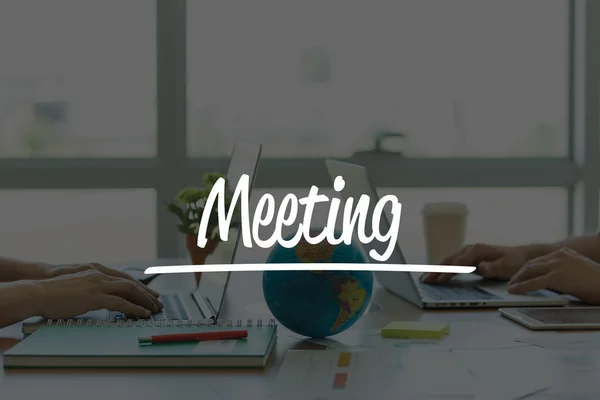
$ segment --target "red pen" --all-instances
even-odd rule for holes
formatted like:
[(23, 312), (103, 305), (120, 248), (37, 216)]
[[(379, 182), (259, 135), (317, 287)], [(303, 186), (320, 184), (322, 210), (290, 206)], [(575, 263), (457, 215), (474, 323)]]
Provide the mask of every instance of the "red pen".
[(228, 331), (208, 332), (159, 335), (147, 337), (138, 337), (138, 344), (144, 344), (172, 343), (177, 342), (200, 341), (219, 340), (230, 340), (246, 338), (248, 334), (247, 330), (232, 330)]

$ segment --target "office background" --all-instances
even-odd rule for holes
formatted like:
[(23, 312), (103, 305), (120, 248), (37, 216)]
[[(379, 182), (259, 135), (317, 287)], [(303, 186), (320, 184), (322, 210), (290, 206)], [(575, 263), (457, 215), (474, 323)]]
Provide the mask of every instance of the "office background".
[[(176, 229), (176, 221), (164, 206), (182, 187), (200, 185), (204, 172), (225, 171), (234, 139), (241, 137), (265, 144), (253, 202), (266, 191), (280, 198), (291, 191), (303, 196), (311, 185), (331, 187), (323, 161), (328, 157), (353, 160), (367, 166), (381, 193), (395, 193), (404, 205), (399, 239), (409, 259), (418, 260), (424, 254), (420, 209), (427, 201), (454, 200), (466, 202), (470, 211), (467, 240), (503, 244), (560, 240), (568, 235), (594, 231), (598, 227), (600, 202), (600, 153), (598, 112), (600, 105), (600, 2), (592, 0), (407, 0), (391, 2), (296, 1), (104, 0), (5, 0), (0, 3), (0, 255), (55, 262), (80, 261), (118, 262), (184, 255), (183, 239)], [(379, 133), (404, 134), (382, 143), (387, 152), (376, 150), (375, 139)]]

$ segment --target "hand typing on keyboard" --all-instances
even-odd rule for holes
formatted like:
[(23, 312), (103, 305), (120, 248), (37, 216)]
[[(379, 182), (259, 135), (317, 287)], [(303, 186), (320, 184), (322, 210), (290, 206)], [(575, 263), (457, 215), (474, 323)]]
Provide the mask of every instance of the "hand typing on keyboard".
[(30, 262), (0, 257), (0, 287), (0, 328), (14, 324), (28, 318), (41, 316), (50, 319), (68, 319), (93, 311), (106, 309), (118, 311), (140, 317), (147, 316), (162, 309), (157, 293), (124, 273), (95, 263), (68, 265), (55, 265), (44, 263)]
[(125, 279), (107, 275), (95, 270), (88, 270), (79, 273), (64, 275), (51, 279), (28, 283), (24, 290), (31, 302), (35, 304), (32, 316), (37, 315), (50, 319), (68, 319), (92, 311), (104, 309), (116, 311), (136, 317), (150, 317), (153, 312), (161, 312), (162, 306), (158, 299), (143, 289), (140, 285)]
[[(440, 264), (444, 265), (467, 266), (476, 266), (474, 273), (486, 278), (493, 278), (507, 280), (511, 278), (530, 258), (532, 254), (528, 247), (521, 247), (497, 246), (481, 244), (468, 245), (456, 253), (449, 256), (443, 260)], [(422, 281), (431, 284), (445, 284), (451, 280), (454, 274), (434, 273), (429, 273), (422, 276)]]
[[(468, 246), (443, 260), (440, 264), (447, 265), (476, 266), (475, 273), (486, 278), (509, 280), (509, 292), (515, 294), (524, 294), (545, 296), (544, 289), (575, 297), (588, 304), (600, 305), (600, 263), (595, 260), (600, 260), (600, 235), (569, 238), (569, 240), (547, 245), (509, 246), (474, 245)], [(421, 281), (428, 284), (446, 284), (453, 278), (451, 274), (430, 273), (422, 276)], [(573, 248), (581, 249), (585, 254), (573, 250)]]
[(491, 293), (487, 292), (475, 287), (458, 286), (452, 287), (433, 285), (421, 283), (419, 287), (420, 292), (433, 300), (448, 301), (457, 300), (455, 301), (472, 300), (486, 300), (499, 299), (499, 297)]
[(521, 294), (542, 289), (549, 289), (567, 295), (571, 295), (589, 304), (600, 305), (600, 263), (593, 260), (571, 249), (566, 248), (551, 253), (545, 256), (530, 260), (509, 282), (509, 293)]
[[(160, 311), (142, 319), (158, 321), (175, 320), (187, 320), (189, 319), (182, 301), (178, 294), (167, 294), (161, 296), (160, 299), (164, 305)], [(124, 320), (128, 319), (128, 316), (119, 312), (111, 312), (109, 315), (109, 319), (113, 321)]]

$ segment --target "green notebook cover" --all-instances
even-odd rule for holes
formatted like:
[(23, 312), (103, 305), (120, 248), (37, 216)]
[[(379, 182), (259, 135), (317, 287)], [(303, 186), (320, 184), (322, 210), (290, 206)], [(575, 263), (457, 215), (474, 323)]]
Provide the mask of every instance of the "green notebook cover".
[[(170, 326), (155, 327), (151, 326), (43, 326), (4, 354), (4, 366), (8, 368), (31, 368), (50, 367), (91, 368), (107, 367), (111, 368), (178, 367), (206, 367), (210, 368), (231, 367), (264, 367), (272, 351), (276, 341), (276, 324), (260, 326)], [(158, 335), (212, 331), (238, 330), (245, 329), (248, 333), (247, 338), (238, 340), (190, 342), (146, 345), (138, 345), (138, 337)]]

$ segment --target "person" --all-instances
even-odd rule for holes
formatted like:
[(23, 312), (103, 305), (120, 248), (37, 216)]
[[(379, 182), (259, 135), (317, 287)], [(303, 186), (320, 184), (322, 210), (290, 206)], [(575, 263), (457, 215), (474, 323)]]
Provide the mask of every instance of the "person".
[[(600, 235), (586, 235), (548, 244), (534, 244), (518, 246), (500, 246), (484, 244), (469, 245), (441, 261), (441, 265), (476, 266), (475, 273), (485, 278), (507, 280), (509, 293), (522, 294), (541, 289), (549, 289), (564, 294), (573, 296), (586, 303), (600, 306)], [(422, 276), (421, 280), (425, 283), (434, 284), (444, 284), (453, 278), (453, 274), (437, 273), (429, 273)]]
[(0, 327), (6, 327), (31, 317), (42, 317), (50, 319), (68, 319), (92, 311), (104, 309), (121, 312), (130, 316), (143, 318), (160, 311), (163, 307), (158, 298), (159, 294), (126, 274), (96, 263), (68, 265), (55, 265), (23, 261), (0, 257)]

